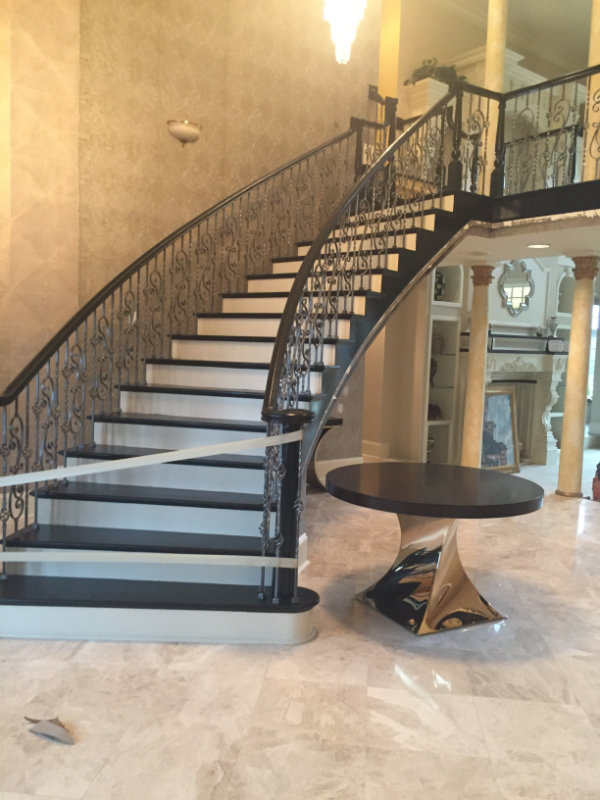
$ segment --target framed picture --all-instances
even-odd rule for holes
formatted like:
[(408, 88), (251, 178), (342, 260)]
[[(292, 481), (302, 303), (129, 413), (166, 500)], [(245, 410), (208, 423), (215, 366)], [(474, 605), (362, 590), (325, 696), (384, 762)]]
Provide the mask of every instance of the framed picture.
[(518, 453), (518, 441), (516, 425), (515, 394), (513, 386), (498, 384), (492, 384), (486, 388), (482, 440), (481, 467), (508, 472), (519, 472)]

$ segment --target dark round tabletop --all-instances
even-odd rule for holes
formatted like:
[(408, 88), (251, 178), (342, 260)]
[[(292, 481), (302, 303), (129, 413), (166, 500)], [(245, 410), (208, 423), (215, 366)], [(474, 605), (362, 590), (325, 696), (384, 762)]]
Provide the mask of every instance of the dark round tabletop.
[(542, 487), (531, 481), (496, 471), (448, 465), (401, 462), (375, 462), (342, 467), (327, 473), (326, 488), (335, 497), (354, 504), (378, 510), (431, 517), (486, 518), (514, 516), (534, 512), (542, 506), (544, 493)]

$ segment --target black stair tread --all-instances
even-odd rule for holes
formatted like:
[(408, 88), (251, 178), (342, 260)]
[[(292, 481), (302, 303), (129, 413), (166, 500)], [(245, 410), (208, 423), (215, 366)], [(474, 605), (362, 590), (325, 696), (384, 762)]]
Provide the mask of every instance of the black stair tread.
[(319, 601), (319, 597), (312, 589), (298, 588), (298, 601), (271, 603), (269, 595), (265, 600), (259, 600), (256, 586), (248, 586), (127, 580), (48, 577), (10, 575), (6, 580), (0, 582), (0, 604), (69, 607), (116, 607), (162, 609), (242, 611), (272, 613), (301, 613), (314, 607)]
[[(277, 340), (275, 336), (254, 336), (232, 335), (189, 334), (180, 334), (171, 336), (171, 339), (175, 341), (206, 341), (229, 342), (266, 343), (273, 343)], [(336, 337), (323, 337), (323, 344), (336, 344), (340, 340)], [(274, 276), (270, 273), (270, 277)]]
[[(109, 445), (98, 444), (92, 446), (80, 448), (70, 448), (67, 452), (68, 457), (96, 460), (112, 460), (150, 455), (169, 452), (169, 450), (119, 445)], [(236, 467), (254, 469), (264, 469), (265, 457), (234, 454), (226, 454), (169, 462), (170, 464), (209, 466)]]
[(96, 501), (148, 505), (158, 505), (230, 509), (256, 511), (261, 511), (263, 507), (263, 494), (217, 491), (195, 490), (145, 486), (129, 486), (71, 481), (71, 482), (53, 487), (40, 488), (35, 491), (36, 497), (66, 500)]
[(72, 549), (131, 552), (218, 554), (243, 555), (260, 555), (262, 544), (260, 537), (235, 535), (188, 533), (169, 531), (119, 529), (64, 525), (43, 524), (38, 526), (25, 529), (10, 536), (7, 542), (9, 547), (55, 549)]
[[(235, 293), (224, 293), (221, 297), (230, 299), (241, 298), (263, 299), (270, 298), (285, 298), (289, 297), (289, 292), (239, 292)], [(367, 290), (358, 289), (351, 292), (355, 296), (364, 296), (372, 294)]]
[[(265, 393), (260, 390), (242, 390), (210, 388), (203, 388), (183, 386), (175, 386), (159, 384), (145, 385), (126, 385), (120, 386), (121, 391), (148, 393), (175, 394), (184, 394), (202, 396), (210, 396), (235, 397), (249, 399), (264, 399)], [(317, 398), (319, 396), (306, 392), (299, 394), (299, 400), (308, 402)]]
[[(368, 272), (355, 270), (356, 271), (349, 270), (344, 272), (344, 277), (351, 274), (358, 277), (362, 276), (366, 278), (371, 274), (378, 275), (395, 273), (396, 271), (381, 267), (376, 267), (368, 270)], [(249, 280), (260, 280), (286, 278), (295, 278), (298, 274), (298, 272), (275, 273), (266, 273), (254, 274), (248, 277)], [(301, 261), (303, 260), (300, 256), (297, 260)]]
[[(148, 358), (145, 363), (151, 364), (164, 365), (187, 366), (218, 368), (247, 369), (268, 370), (270, 365), (268, 362), (254, 362), (218, 360), (207, 360), (183, 358)], [(323, 371), (324, 365), (320, 363), (311, 364), (311, 371)]]
[[(247, 312), (210, 312), (206, 313), (197, 313), (196, 318), (209, 319), (221, 318), (232, 319), (281, 319), (282, 312), (255, 313)], [(352, 317), (352, 314), (348, 312), (338, 312), (335, 317), (341, 319), (348, 319)], [(330, 319), (334, 318), (334, 314), (327, 314), (320, 317), (323, 319)], [(247, 296), (247, 293), (242, 293), (238, 296)], [(228, 296), (231, 297), (236, 295), (229, 294), (222, 297)]]
[[(355, 250), (347, 251), (350, 253), (356, 253), (360, 252), (361, 255), (383, 256), (384, 254), (395, 255), (393, 254), (407, 255), (415, 255), (415, 250), (399, 246), (396, 247), (386, 247), (380, 250), (370, 249)], [(272, 263), (303, 262), (307, 255), (302, 256), (293, 256), (272, 258)], [(310, 242), (304, 242), (297, 246), (304, 246), (310, 244)], [(347, 252), (344, 252), (340, 255), (347, 255)], [(398, 234), (399, 237), (403, 234)], [(275, 275), (278, 273), (272, 273)]]
[(112, 414), (97, 414), (94, 419), (98, 422), (125, 424), (141, 424), (146, 425), (185, 428), (212, 429), (242, 431), (265, 433), (266, 429), (266, 423), (254, 420), (236, 420), (213, 418), (201, 418), (154, 414), (146, 414), (138, 412), (121, 412)]

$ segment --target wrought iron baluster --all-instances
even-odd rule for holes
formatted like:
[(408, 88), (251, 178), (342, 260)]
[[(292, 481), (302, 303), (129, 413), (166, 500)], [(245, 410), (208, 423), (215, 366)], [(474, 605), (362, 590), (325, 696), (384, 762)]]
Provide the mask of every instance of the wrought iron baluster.
[[(2, 441), (0, 450), (0, 454), (2, 459), (2, 476), (8, 475), (8, 458), (10, 451), (7, 440), (8, 430), (8, 415), (7, 408), (5, 405), (2, 410)], [(2, 552), (6, 551), (8, 528), (8, 523), (10, 518), (9, 511), (9, 497), (10, 489), (7, 487), (2, 487), (2, 506), (0, 512), (0, 518), (2, 525)], [(0, 573), (0, 580), (5, 580), (7, 576), (6, 564), (3, 560)]]

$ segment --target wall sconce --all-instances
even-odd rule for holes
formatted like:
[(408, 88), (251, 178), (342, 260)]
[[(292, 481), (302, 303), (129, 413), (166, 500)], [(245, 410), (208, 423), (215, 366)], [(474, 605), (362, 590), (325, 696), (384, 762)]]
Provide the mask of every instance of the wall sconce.
[(183, 147), (187, 143), (194, 143), (199, 137), (201, 128), (198, 124), (187, 120), (169, 120), (167, 123), (168, 130), (170, 134), (181, 142)]
[(349, 63), (352, 44), (355, 38), (358, 26), (363, 17), (367, 0), (324, 0), (324, 20), (330, 23), (332, 41), (334, 42), (337, 62), (341, 64)]

